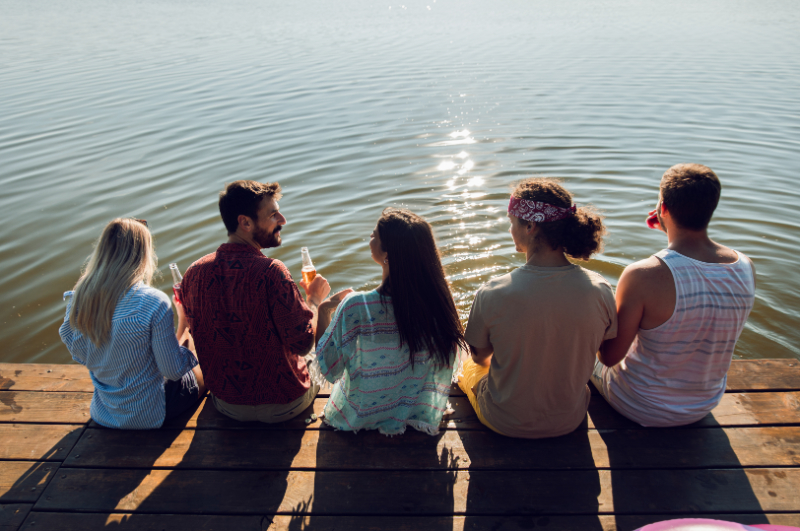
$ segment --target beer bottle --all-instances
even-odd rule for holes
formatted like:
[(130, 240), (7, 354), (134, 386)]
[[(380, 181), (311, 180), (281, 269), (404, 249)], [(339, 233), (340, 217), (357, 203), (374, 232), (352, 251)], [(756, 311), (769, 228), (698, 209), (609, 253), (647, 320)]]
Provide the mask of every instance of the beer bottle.
[(309, 252), (307, 247), (302, 247), (301, 249), (302, 267), (301, 271), (303, 280), (309, 286), (314, 279), (316, 275), (316, 270), (311, 260)]
[(173, 281), (173, 291), (175, 296), (176, 302), (181, 303), (181, 288), (182, 276), (179, 270), (177, 263), (170, 263), (169, 268), (172, 275)]

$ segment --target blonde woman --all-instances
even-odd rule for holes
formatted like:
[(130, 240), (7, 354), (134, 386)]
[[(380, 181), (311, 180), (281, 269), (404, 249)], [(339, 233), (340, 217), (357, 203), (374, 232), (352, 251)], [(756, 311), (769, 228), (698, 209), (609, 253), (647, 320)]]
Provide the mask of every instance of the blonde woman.
[(205, 392), (202, 373), (193, 352), (178, 343), (186, 328), (186, 320), (182, 307), (177, 303), (179, 320), (177, 336), (173, 327), (173, 312), (168, 295), (150, 286), (157, 262), (150, 233), (145, 220), (115, 219), (106, 226), (82, 275), (73, 290), (63, 294), (67, 304), (65, 321), (58, 331), (74, 360), (88, 367), (95, 389), (91, 404), (91, 417), (101, 425), (112, 428), (133, 429), (159, 428), (165, 420), (178, 415), (197, 401)]

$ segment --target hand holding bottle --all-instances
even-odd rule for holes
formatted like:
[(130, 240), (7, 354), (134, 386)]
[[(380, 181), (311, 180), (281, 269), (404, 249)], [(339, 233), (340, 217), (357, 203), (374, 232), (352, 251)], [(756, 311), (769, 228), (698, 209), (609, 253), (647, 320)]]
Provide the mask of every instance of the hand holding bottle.
[(321, 275), (317, 274), (311, 283), (306, 283), (304, 279), (299, 283), (306, 293), (307, 302), (316, 306), (319, 306), (326, 298), (330, 292), (331, 288), (327, 280)]
[(170, 263), (169, 268), (172, 275), (173, 281), (173, 289), (176, 306), (181, 303), (181, 288), (182, 276), (179, 270), (177, 263)]

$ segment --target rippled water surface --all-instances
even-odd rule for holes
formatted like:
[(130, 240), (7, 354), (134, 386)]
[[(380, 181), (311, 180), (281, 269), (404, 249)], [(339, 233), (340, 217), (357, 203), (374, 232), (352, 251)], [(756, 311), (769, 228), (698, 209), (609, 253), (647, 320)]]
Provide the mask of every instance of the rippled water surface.
[(286, 193), (280, 207), (288, 219), (282, 247), (270, 251), (299, 277), (300, 246), (309, 246), (317, 266), (334, 287), (373, 288), (381, 271), (370, 259), (367, 238), (383, 206), (405, 206), (425, 216), (434, 225), (460, 309), (467, 313), (474, 292), (484, 280), (520, 265), (525, 258), (513, 251), (504, 213), (511, 182), (528, 175), (560, 176), (580, 204), (592, 203), (604, 212), (609, 230), (605, 252), (587, 265), (615, 284), (624, 266), (662, 249), (666, 237), (645, 227), (643, 219), (657, 200), (659, 177), (677, 162), (700, 162), (713, 168), (723, 181), (723, 197), (712, 224), (712, 238), (752, 256), (758, 270), (758, 300), (735, 353), (741, 358), (800, 357), (800, 271), (794, 262), (800, 242), (797, 208), (800, 197), (800, 5), (795, 1), (513, 1), (427, 0), (274, 2), (266, 0), (0, 1), (0, 264), (0, 362), (67, 362), (71, 358), (56, 334), (64, 312), (61, 292), (70, 289), (104, 224), (116, 216), (146, 217), (154, 233), (163, 274), (158, 287), (169, 289), (167, 263), (177, 261), (182, 269), (226, 240), (215, 199), (225, 182), (243, 178), (280, 182)]

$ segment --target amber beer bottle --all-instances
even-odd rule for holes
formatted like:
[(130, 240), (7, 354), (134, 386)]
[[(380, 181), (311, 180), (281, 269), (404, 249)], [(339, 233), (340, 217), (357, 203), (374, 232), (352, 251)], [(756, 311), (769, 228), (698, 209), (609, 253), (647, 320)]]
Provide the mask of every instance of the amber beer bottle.
[(309, 286), (314, 279), (316, 275), (316, 270), (311, 260), (309, 252), (307, 247), (302, 247), (301, 249), (302, 267), (301, 271), (303, 280)]
[(182, 276), (179, 270), (177, 263), (170, 263), (169, 268), (172, 275), (173, 281), (173, 291), (175, 296), (176, 302), (181, 303), (181, 288)]

